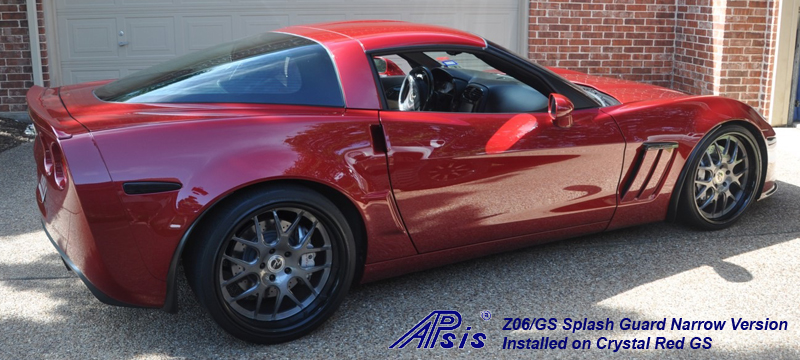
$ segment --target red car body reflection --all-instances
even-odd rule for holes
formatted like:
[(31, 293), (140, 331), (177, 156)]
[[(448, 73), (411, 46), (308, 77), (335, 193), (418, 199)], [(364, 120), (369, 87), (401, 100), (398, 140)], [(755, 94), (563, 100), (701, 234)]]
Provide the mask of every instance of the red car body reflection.
[[(188, 235), (209, 209), (235, 191), (266, 182), (302, 183), (358, 210), (367, 244), (362, 283), (483, 255), (605, 230), (670, 219), (675, 211), (674, 191), (685, 163), (703, 135), (722, 124), (736, 121), (756, 133), (766, 155), (773, 130), (752, 108), (736, 101), (717, 97), (692, 97), (664, 88), (552, 69), (569, 80), (595, 88), (617, 98), (622, 105), (573, 111), (571, 127), (557, 127), (547, 113), (521, 114), (406, 112), (384, 110), (371, 61), (364, 51), (446, 45), (483, 50), (488, 43), (480, 37), (439, 27), (395, 22), (351, 22), (289, 27), (279, 30), (321, 43), (333, 56), (346, 103), (344, 108), (257, 104), (144, 104), (110, 103), (99, 100), (92, 92), (105, 81), (49, 89), (34, 86), (28, 94), (29, 111), (39, 133), (34, 151), (41, 185), (37, 193), (44, 226), (59, 249), (81, 270), (81, 276), (101, 300), (114, 304), (175, 309), (175, 271)], [(180, 183), (180, 190), (131, 195), (123, 191), (123, 184), (136, 181)], [(767, 159), (761, 196), (774, 188), (772, 156)], [(56, 181), (47, 159), (54, 159), (67, 179), (62, 185)], [(677, 147), (643, 151), (643, 143), (677, 143)]]

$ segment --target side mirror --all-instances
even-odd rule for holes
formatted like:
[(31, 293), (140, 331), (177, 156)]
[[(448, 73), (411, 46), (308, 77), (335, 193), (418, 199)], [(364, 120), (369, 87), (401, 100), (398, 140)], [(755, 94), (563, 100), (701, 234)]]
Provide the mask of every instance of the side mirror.
[(396, 63), (389, 59), (380, 56), (376, 56), (372, 58), (377, 72), (381, 77), (386, 76), (391, 76), (406, 75), (403, 71)]
[(387, 62), (385, 58), (379, 57), (374, 57), (373, 60), (378, 74), (384, 75), (386, 73), (387, 69)]
[(568, 128), (573, 125), (572, 112), (574, 110), (574, 106), (568, 98), (560, 94), (552, 93), (549, 97), (548, 113), (549, 113), (552, 121), (555, 126), (563, 128)]

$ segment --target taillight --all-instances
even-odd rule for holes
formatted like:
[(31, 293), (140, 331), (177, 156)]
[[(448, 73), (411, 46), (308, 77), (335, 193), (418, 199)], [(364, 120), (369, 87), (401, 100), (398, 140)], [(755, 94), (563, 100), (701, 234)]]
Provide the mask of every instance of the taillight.
[[(55, 184), (59, 189), (64, 189), (66, 185), (66, 172), (64, 168), (63, 159), (63, 154), (60, 147), (57, 142), (51, 143), (49, 151), (52, 165), (52, 173)], [(47, 160), (47, 153), (45, 157)]]

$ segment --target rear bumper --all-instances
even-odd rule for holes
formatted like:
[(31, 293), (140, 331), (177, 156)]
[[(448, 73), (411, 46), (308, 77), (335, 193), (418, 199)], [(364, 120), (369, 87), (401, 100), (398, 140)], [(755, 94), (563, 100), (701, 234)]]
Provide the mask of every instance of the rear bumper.
[(116, 300), (109, 296), (94, 285), (83, 273), (70, 259), (67, 255), (59, 246), (50, 234), (44, 221), (41, 222), (45, 233), (47, 235), (48, 239), (58, 252), (67, 266), (81, 279), (93, 295), (99, 300), (104, 303), (111, 305), (127, 307), (139, 307)]
[[(148, 269), (138, 245), (148, 239), (135, 236), (132, 224), (148, 223), (147, 219), (133, 218), (117, 196), (122, 190), (120, 185), (113, 183), (91, 134), (69, 117), (60, 101), (56, 90), (34, 87), (28, 93), (29, 113), (38, 133), (33, 148), (37, 172), (36, 200), (46, 234), (67, 264), (81, 279), (95, 296), (104, 303), (126, 306), (159, 308), (163, 305), (166, 288), (165, 279), (154, 277)], [(152, 259), (153, 254), (145, 252)]]

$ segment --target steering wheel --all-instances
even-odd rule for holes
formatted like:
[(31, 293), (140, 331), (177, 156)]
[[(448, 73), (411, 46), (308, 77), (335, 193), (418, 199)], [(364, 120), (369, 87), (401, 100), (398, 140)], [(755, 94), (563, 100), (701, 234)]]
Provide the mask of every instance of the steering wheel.
[(424, 66), (418, 66), (411, 70), (403, 81), (399, 94), (398, 104), (401, 111), (419, 111), (424, 109), (433, 92), (433, 85), (432, 87), (433, 76), (430, 70)]

